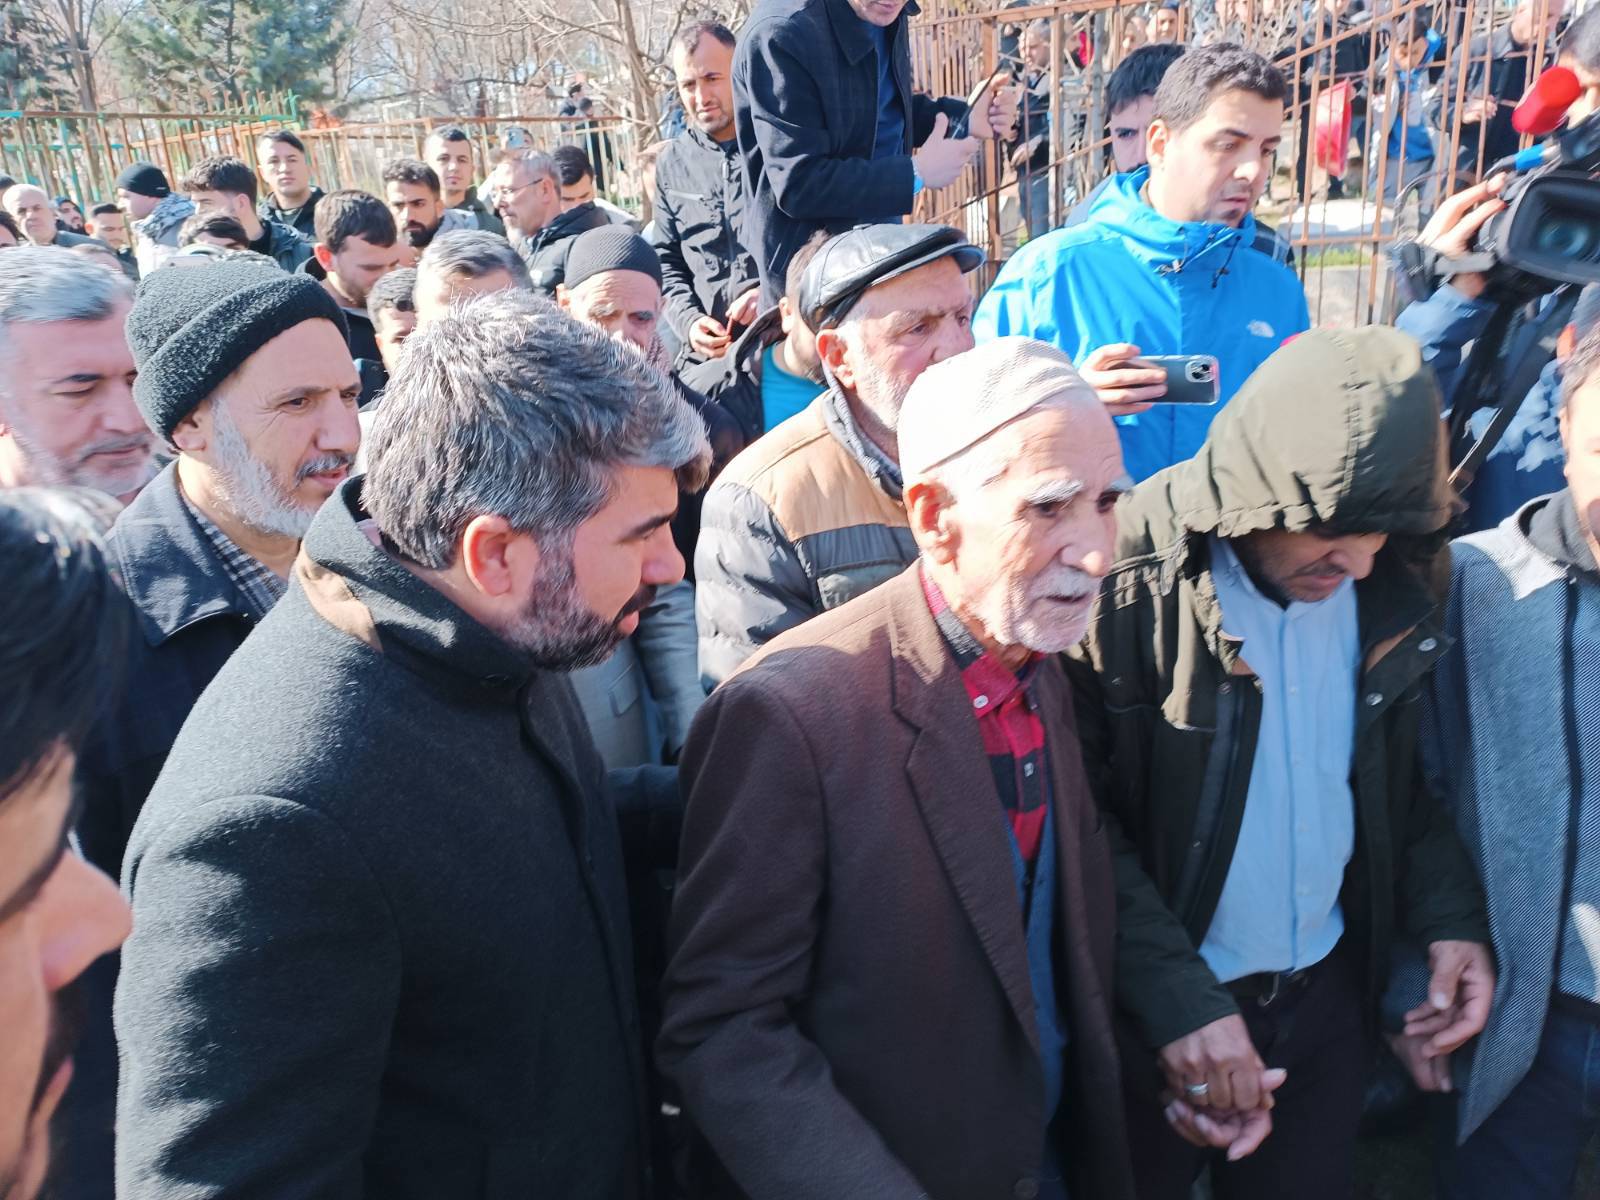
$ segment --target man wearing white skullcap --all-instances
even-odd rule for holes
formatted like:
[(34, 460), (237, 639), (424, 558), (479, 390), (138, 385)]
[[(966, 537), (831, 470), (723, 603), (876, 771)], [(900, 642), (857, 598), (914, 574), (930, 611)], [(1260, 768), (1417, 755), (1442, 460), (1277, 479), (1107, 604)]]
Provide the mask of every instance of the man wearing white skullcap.
[(1114, 508), (1125, 478), (1113, 421), (1059, 349), (1008, 337), (929, 366), (909, 389), (896, 430), (907, 514), (921, 558), (899, 577), (772, 640), (707, 699), (690, 732), (680, 771), (687, 799), (659, 1058), (739, 1191), (754, 1196), (1132, 1198), (1111, 1003), (1122, 891), (1083, 769), (1060, 653), (1081, 638), (1091, 602), (1114, 554)]

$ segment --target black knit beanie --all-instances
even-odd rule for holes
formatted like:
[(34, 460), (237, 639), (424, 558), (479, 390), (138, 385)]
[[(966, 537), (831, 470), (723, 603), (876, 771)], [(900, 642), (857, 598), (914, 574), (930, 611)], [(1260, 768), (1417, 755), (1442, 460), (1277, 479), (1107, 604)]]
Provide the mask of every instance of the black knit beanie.
[(115, 188), (126, 190), (135, 194), (158, 199), (166, 197), (170, 191), (168, 180), (160, 168), (153, 163), (145, 162), (136, 162), (123, 170), (118, 176), (115, 182)]
[(195, 268), (166, 267), (144, 277), (127, 321), (127, 336), (138, 370), (133, 390), (136, 402), (148, 424), (165, 441), (178, 423), (195, 410), (233, 371), (271, 339), (302, 322), (320, 318), (332, 322), (343, 338), (348, 336), (345, 318), (329, 293), (311, 277), (259, 263), (226, 261)]
[(585, 231), (574, 239), (567, 259), (564, 281), (569, 291), (593, 275), (612, 270), (630, 270), (648, 275), (661, 287), (663, 280), (659, 258), (648, 242), (624, 225), (612, 224)]

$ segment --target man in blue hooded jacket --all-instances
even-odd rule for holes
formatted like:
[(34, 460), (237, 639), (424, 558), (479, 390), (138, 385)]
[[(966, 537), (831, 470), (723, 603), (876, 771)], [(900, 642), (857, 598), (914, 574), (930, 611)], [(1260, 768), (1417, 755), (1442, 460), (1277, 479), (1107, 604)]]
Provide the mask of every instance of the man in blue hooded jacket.
[(978, 340), (1020, 334), (1055, 343), (1073, 358), (1116, 416), (1127, 471), (1138, 481), (1191, 456), (1200, 448), (1219, 406), (1150, 404), (1164, 395), (1164, 373), (1137, 361), (1146, 355), (1211, 354), (1219, 360), (1220, 400), (1225, 403), (1245, 380), (1285, 339), (1310, 327), (1305, 293), (1293, 271), (1251, 248), (1256, 233), (1251, 211), (1266, 185), (1281, 137), (1286, 86), (1279, 70), (1262, 57), (1230, 44), (1193, 49), (1169, 69), (1156, 93), (1155, 113), (1147, 135), (1149, 167), (1115, 178), (1093, 205), (1086, 222), (1030, 242), (1008, 262), (977, 311), (972, 327)]

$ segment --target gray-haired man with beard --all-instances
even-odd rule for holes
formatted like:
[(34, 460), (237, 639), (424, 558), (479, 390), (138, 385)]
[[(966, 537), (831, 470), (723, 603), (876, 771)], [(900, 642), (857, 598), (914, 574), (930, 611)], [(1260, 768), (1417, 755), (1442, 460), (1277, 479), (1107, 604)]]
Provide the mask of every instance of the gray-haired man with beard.
[(636, 628), (643, 597), (684, 573), (668, 527), (680, 494), (703, 481), (710, 457), (702, 421), (638, 355), (529, 295), (500, 293), (448, 310), (414, 333), (374, 426), (368, 475), (349, 480), (315, 518), (295, 567), (296, 585), (215, 679), (187, 722), (133, 834), (123, 875), (139, 931), (126, 948), (116, 1011), (121, 1050), (119, 1191), (149, 1200), (193, 1195), (197, 1180), (218, 1195), (398, 1199), (496, 1195), (625, 1198), (646, 1195), (643, 1070), (623, 869), (624, 834), (651, 833), (670, 851), (677, 801), (670, 773), (654, 768), (607, 780), (563, 672), (600, 661)]
[[(263, 263), (217, 262), (203, 270), (160, 270), (146, 281), (126, 321), (137, 375), (132, 394), (150, 429), (177, 456), (121, 515), (108, 540), (107, 553), (135, 609), (137, 631), (127, 652), (127, 686), (118, 704), (106, 708), (78, 757), (78, 781), (84, 797), (78, 829), (85, 857), (116, 878), (132, 826), (192, 706), (222, 665), (282, 595), (301, 538), (320, 504), (350, 469), (360, 438), (355, 406), (360, 384), (345, 343), (345, 323), (336, 301), (313, 279)], [(86, 982), (87, 1027), (68, 1101), (70, 1196), (110, 1195), (116, 1075), (110, 1016), (115, 960), (95, 966)]]

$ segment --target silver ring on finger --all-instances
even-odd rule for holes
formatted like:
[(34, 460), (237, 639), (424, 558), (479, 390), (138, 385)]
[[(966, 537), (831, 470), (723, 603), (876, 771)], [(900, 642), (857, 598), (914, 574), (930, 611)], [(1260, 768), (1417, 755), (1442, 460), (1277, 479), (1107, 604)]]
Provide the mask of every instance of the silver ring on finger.
[(1200, 1083), (1185, 1085), (1185, 1092), (1192, 1099), (1198, 1101), (1203, 1101), (1209, 1092), (1209, 1084), (1205, 1082)]

